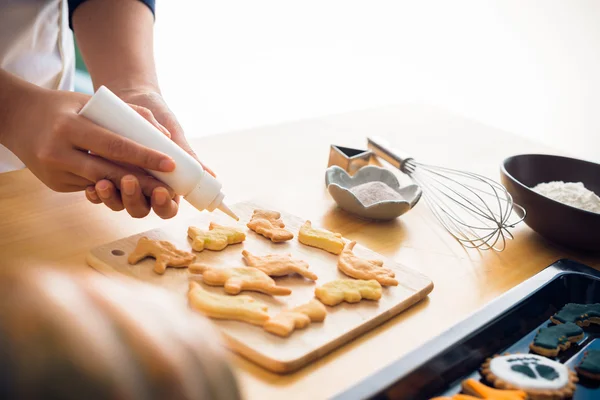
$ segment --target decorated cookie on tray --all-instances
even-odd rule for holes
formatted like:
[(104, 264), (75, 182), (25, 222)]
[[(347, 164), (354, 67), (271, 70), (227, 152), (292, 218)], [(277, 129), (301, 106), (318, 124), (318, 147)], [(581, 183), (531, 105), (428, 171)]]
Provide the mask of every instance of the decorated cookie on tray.
[(535, 353), (549, 357), (556, 357), (560, 351), (564, 351), (570, 347), (572, 343), (576, 343), (584, 338), (584, 333), (581, 327), (572, 322), (566, 322), (566, 323), (542, 328), (538, 331), (533, 341), (530, 345), (530, 349)]
[(553, 323), (558, 324), (562, 324), (567, 322), (571, 322), (583, 327), (587, 327), (591, 324), (600, 324), (600, 303), (590, 304), (586, 304), (568, 303), (560, 310), (550, 318)]
[(585, 352), (583, 357), (581, 361), (575, 368), (579, 375), (593, 380), (600, 380), (600, 350), (594, 349)]
[(545, 357), (534, 354), (506, 354), (495, 356), (486, 360), (481, 369), (482, 376), (497, 389), (523, 390), (532, 400), (541, 399), (569, 399), (575, 391), (575, 384), (578, 380), (577, 375), (565, 365)]

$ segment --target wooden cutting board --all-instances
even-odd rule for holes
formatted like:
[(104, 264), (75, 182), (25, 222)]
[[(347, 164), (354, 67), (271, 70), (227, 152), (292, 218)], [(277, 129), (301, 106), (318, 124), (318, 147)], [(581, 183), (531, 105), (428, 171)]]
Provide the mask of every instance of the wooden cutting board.
[[(356, 255), (367, 258), (384, 260), (386, 266), (395, 272), (399, 285), (395, 287), (383, 287), (383, 297), (378, 302), (365, 300), (355, 304), (343, 303), (334, 307), (327, 307), (328, 315), (323, 323), (313, 323), (303, 330), (296, 330), (286, 339), (271, 334), (256, 326), (236, 321), (213, 320), (223, 333), (229, 348), (273, 372), (286, 373), (294, 371), (391, 318), (426, 297), (433, 288), (433, 283), (427, 277), (396, 262), (386, 259), (359, 244), (354, 249)], [(297, 234), (305, 220), (282, 212), (282, 217), (287, 229), (294, 233), (295, 238), (289, 242), (276, 244), (246, 228), (254, 209), (262, 207), (251, 203), (240, 203), (231, 207), (241, 219), (237, 226), (245, 230), (247, 237), (245, 243), (229, 246), (220, 253), (206, 250), (197, 254), (196, 261), (219, 267), (245, 266), (241, 253), (244, 248), (256, 255), (285, 252), (308, 262), (312, 271), (320, 277), (315, 283), (296, 275), (276, 278), (276, 284), (292, 288), (292, 295), (274, 297), (252, 292), (243, 292), (268, 305), (270, 314), (274, 315), (283, 309), (306, 303), (313, 298), (315, 287), (335, 279), (351, 279), (337, 270), (337, 257), (322, 250), (299, 244)], [(153, 273), (154, 259), (148, 258), (135, 265), (127, 264), (127, 255), (134, 249), (139, 238), (145, 236), (150, 238), (170, 241), (180, 249), (191, 251), (191, 242), (187, 237), (187, 227), (193, 225), (205, 230), (211, 221), (224, 225), (232, 226), (237, 225), (234, 221), (218, 212), (211, 214), (203, 212), (197, 218), (190, 220), (174, 220), (164, 227), (128, 237), (95, 248), (88, 253), (87, 260), (89, 265), (105, 274), (123, 274), (172, 290), (186, 305), (189, 279), (201, 282), (201, 277), (190, 274), (186, 268), (168, 268), (164, 276)], [(206, 290), (223, 294), (223, 288), (203, 285)]]

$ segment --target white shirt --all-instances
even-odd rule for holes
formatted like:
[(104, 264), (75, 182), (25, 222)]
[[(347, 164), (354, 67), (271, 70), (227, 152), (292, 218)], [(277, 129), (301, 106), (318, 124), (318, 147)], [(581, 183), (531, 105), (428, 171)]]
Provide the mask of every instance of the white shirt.
[[(0, 68), (12, 73), (34, 84), (48, 89), (73, 90), (74, 68), (74, 47), (72, 33), (68, 25), (68, 6), (66, 0), (0, 0)], [(5, 147), (0, 144), (0, 173), (25, 167), (23, 163)]]

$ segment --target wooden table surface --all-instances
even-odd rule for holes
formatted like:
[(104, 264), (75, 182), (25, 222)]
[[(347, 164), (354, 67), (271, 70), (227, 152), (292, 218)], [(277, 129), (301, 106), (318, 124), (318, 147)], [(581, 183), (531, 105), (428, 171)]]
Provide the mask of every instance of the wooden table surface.
[[(467, 169), (499, 179), (499, 165), (505, 157), (520, 153), (561, 153), (512, 135), (431, 107), (414, 105), (406, 105), (350, 113), (192, 140), (193, 146), (203, 160), (215, 170), (224, 186), (228, 204), (245, 200), (265, 200), (282, 210), (312, 220), (314, 224), (336, 231), (429, 276), (436, 285), (429, 298), (406, 312), (294, 374), (283, 376), (270, 373), (232, 354), (246, 397), (250, 399), (284, 398), (288, 400), (329, 397), (349, 387), (455, 324), (499, 295), (535, 274), (559, 258), (567, 257), (600, 268), (600, 258), (569, 252), (546, 241), (523, 224), (514, 230), (515, 238), (503, 253), (466, 251), (437, 224), (423, 201), (395, 222), (375, 223), (358, 220), (336, 208), (324, 186), (324, 172), (327, 165), (330, 143), (366, 149), (366, 137), (371, 134), (385, 137), (423, 162)], [(115, 213), (102, 206), (88, 203), (82, 193), (62, 194), (51, 192), (26, 169), (0, 175), (0, 253), (4, 268), (49, 265), (74, 271), (89, 268), (83, 259), (88, 250), (95, 246), (168, 223), (154, 216), (139, 220), (131, 219), (125, 212)], [(185, 203), (176, 218), (185, 218), (198, 212)]]

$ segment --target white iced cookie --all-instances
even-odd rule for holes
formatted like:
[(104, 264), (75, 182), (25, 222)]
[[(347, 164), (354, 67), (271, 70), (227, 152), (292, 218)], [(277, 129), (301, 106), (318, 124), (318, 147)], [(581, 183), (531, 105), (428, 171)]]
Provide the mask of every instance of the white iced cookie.
[(578, 377), (567, 366), (542, 356), (531, 354), (507, 354), (488, 359), (482, 366), (482, 375), (495, 387), (501, 389), (519, 389), (525, 391), (531, 399), (546, 398), (564, 399), (572, 397)]

